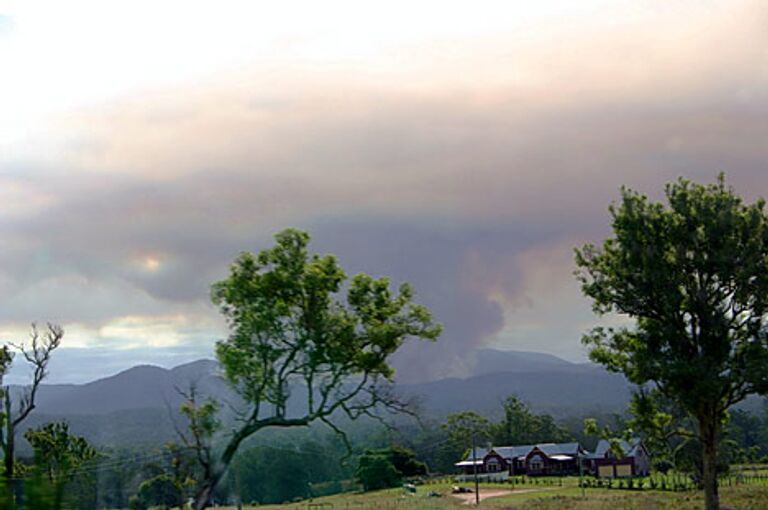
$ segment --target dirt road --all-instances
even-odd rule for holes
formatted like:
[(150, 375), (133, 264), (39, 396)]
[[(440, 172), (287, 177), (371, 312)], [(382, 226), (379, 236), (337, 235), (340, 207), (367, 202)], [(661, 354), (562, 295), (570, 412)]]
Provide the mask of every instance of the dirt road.
[[(513, 494), (529, 492), (535, 491), (535, 489), (507, 490), (509, 489), (480, 489), (480, 500), (482, 501), (489, 498), (498, 497)], [(451, 496), (460, 500), (465, 504), (470, 505), (475, 503), (475, 493), (462, 493), (460, 494), (451, 494)]]

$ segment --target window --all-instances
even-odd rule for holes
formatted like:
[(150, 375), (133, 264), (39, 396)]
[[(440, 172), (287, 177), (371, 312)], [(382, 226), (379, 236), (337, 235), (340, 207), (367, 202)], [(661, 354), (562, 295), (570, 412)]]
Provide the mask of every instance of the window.
[(544, 467), (544, 459), (538, 454), (531, 457), (529, 461), (530, 469), (533, 471), (541, 471)]
[(487, 471), (491, 473), (498, 472), (499, 472), (501, 467), (499, 462), (497, 458), (492, 458), (487, 461), (486, 466), (487, 464)]

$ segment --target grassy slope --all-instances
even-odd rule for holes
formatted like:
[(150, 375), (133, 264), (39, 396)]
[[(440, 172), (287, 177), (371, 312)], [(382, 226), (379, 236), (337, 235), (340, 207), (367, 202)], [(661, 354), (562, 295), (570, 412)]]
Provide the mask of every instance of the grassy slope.
[[(582, 499), (575, 480), (570, 480), (562, 487), (519, 487), (521, 489), (534, 491), (494, 498), (481, 502), (480, 507), (492, 510), (522, 509), (531, 510), (691, 510), (703, 508), (703, 498), (700, 492), (656, 492), (647, 490), (642, 492), (595, 489), (588, 489), (586, 498)], [(293, 504), (246, 507), (261, 510), (306, 510), (311, 507), (320, 510), (398, 510), (439, 510), (464, 509), (468, 507), (448, 495), (450, 491), (450, 484), (419, 486), (416, 495), (407, 494), (401, 489), (393, 489), (362, 494), (356, 493), (341, 494)], [(726, 508), (742, 510), (768, 510), (768, 485), (743, 485), (738, 487), (721, 487), (721, 504)], [(433, 490), (442, 493), (443, 497), (431, 498), (426, 495)], [(485, 488), (510, 488), (505, 485), (482, 485), (481, 491)], [(325, 504), (316, 506), (311, 504)]]

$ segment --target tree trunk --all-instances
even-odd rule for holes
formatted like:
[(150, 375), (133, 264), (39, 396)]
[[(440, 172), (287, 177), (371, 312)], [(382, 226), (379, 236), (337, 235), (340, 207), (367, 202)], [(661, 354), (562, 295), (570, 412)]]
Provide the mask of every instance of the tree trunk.
[(717, 450), (718, 422), (716, 418), (708, 416), (699, 418), (700, 439), (702, 444), (702, 455), (703, 465), (702, 480), (705, 496), (705, 510), (719, 510), (719, 501), (717, 471)]
[(258, 428), (243, 427), (234, 434), (225, 448), (219, 460), (219, 468), (210, 468), (209, 474), (195, 497), (194, 510), (204, 510), (208, 505), (216, 487), (229, 467), (240, 444), (248, 437), (258, 430)]
[(213, 475), (211, 478), (204, 480), (201, 488), (196, 494), (193, 506), (194, 506), (194, 510), (203, 510), (208, 508), (215, 489), (222, 475)]
[(11, 412), (10, 388), (6, 387), (5, 390), (5, 397), (4, 401), (5, 407), (6, 433), (4, 448), (4, 475), (10, 483), (13, 479), (13, 465), (15, 445), (15, 432)]
[[(11, 406), (10, 399), (6, 393), (5, 405), (6, 411), (6, 435), (4, 447), (4, 474), (10, 499), (15, 504), (19, 504), (19, 498), (20, 486), (14, 475), (15, 436), (15, 429), (10, 415)], [(5, 392), (9, 392), (9, 388), (6, 388)]]

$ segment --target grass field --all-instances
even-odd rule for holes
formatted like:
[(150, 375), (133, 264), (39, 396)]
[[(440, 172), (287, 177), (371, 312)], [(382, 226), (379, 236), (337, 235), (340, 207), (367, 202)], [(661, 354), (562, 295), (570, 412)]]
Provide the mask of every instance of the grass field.
[[(503, 496), (487, 499), (481, 502), (480, 507), (490, 510), (522, 509), (534, 510), (691, 510), (703, 508), (703, 495), (697, 491), (672, 492), (587, 489), (583, 499), (576, 478), (564, 480), (563, 486), (518, 486), (515, 491)], [(246, 505), (245, 509), (272, 510), (455, 510), (468, 508), (467, 504), (450, 495), (451, 483), (418, 486), (416, 494), (408, 494), (402, 489), (392, 489), (367, 493), (347, 493), (289, 504), (252, 507)], [(745, 484), (721, 488), (721, 507), (738, 510), (768, 510), (768, 485)], [(511, 489), (507, 484), (482, 484), (481, 494), (485, 491)], [(429, 491), (439, 492), (441, 497), (429, 497)]]

